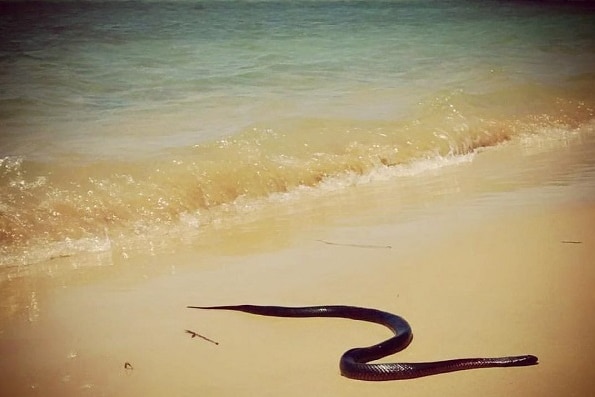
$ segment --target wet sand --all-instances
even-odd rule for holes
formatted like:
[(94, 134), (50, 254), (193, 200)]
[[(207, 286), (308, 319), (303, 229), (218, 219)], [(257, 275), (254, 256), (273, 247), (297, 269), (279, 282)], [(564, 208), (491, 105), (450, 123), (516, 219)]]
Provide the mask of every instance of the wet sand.
[[(591, 360), (595, 352), (592, 285), (595, 280), (595, 204), (591, 174), (577, 173), (570, 179), (556, 177), (559, 183), (538, 183), (521, 189), (490, 190), (489, 194), (468, 194), (469, 189), (481, 190), (472, 174), (495, 175), (489, 157), (509, 155), (495, 151), (475, 159), (471, 165), (443, 171), (433, 177), (442, 183), (457, 175), (457, 190), (427, 204), (387, 211), (392, 198), (384, 193), (384, 203), (369, 213), (330, 217), (320, 224), (303, 223), (291, 236), (277, 236), (275, 247), (267, 245), (273, 233), (259, 237), (254, 228), (230, 237), (235, 244), (204, 251), (187, 248), (170, 254), (139, 255), (123, 260), (114, 253), (107, 265), (86, 267), (70, 258), (56, 258), (38, 275), (4, 277), (1, 288), (0, 381), (3, 395), (84, 396), (175, 396), (330, 395), (352, 396), (521, 395), (530, 396), (589, 395), (595, 375)], [(402, 315), (413, 325), (414, 341), (405, 351), (383, 361), (415, 362), (464, 357), (534, 354), (539, 357), (539, 366), (474, 370), (404, 381), (372, 383), (350, 380), (339, 375), (340, 354), (352, 347), (369, 345), (390, 337), (391, 332), (378, 325), (340, 319), (290, 319), (261, 317), (240, 313), (191, 310), (185, 306), (241, 303), (287, 305), (348, 304), (378, 308)], [(522, 166), (513, 174), (536, 180), (531, 167)], [(217, 341), (218, 345), (185, 333), (186, 328)], [(546, 155), (560, 165), (562, 159)]]

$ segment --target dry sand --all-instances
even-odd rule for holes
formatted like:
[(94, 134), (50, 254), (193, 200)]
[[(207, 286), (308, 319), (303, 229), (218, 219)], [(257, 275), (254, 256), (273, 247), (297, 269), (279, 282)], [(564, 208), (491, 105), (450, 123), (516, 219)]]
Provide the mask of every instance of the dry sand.
[[(251, 233), (233, 235), (234, 247), (206, 252), (181, 249), (175, 253), (136, 257), (107, 266), (62, 270), (74, 264), (60, 258), (45, 266), (43, 274), (3, 279), (1, 288), (0, 375), (2, 396), (286, 396), (309, 395), (344, 396), (413, 396), (585, 396), (594, 394), (595, 378), (594, 294), (595, 270), (595, 201), (591, 179), (580, 176), (555, 185), (544, 183), (459, 199), (459, 193), (407, 211), (384, 212), (382, 204), (369, 215), (354, 214), (348, 221), (335, 216), (320, 225), (307, 224), (273, 248), (243, 237)], [(402, 315), (411, 323), (415, 337), (409, 349), (383, 361), (427, 361), (464, 357), (534, 354), (539, 357), (539, 366), (474, 370), (404, 381), (371, 383), (347, 379), (339, 375), (339, 357), (348, 348), (376, 343), (392, 334), (381, 326), (342, 319), (291, 319), (260, 317), (241, 313), (191, 310), (184, 306), (243, 303), (286, 305), (348, 304), (378, 308)], [(443, 181), (457, 174), (459, 192), (478, 184), (471, 174), (484, 175), (492, 157), (506, 155), (495, 151), (465, 168), (441, 172), (437, 180)], [(219, 345), (183, 333), (186, 328), (218, 341)], [(352, 246), (348, 244), (375, 245), (379, 247)]]

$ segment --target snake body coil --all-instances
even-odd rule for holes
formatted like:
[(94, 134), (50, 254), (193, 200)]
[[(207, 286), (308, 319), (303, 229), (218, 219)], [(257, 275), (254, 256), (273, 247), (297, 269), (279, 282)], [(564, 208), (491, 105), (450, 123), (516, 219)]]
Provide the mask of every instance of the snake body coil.
[(411, 328), (402, 317), (386, 312), (374, 309), (349, 306), (335, 306), (291, 307), (243, 305), (234, 306), (214, 306), (208, 307), (188, 306), (189, 308), (202, 309), (231, 310), (266, 316), (285, 317), (337, 317), (377, 323), (385, 326), (394, 332), (395, 336), (375, 345), (368, 347), (350, 349), (342, 355), (340, 362), (340, 369), (343, 376), (354, 379), (370, 381), (380, 381), (408, 379), (450, 372), (477, 368), (523, 366), (534, 365), (538, 363), (537, 357), (530, 355), (515, 356), (492, 358), (467, 358), (442, 361), (418, 363), (385, 363), (367, 364), (373, 361), (405, 349), (410, 343), (413, 338)]

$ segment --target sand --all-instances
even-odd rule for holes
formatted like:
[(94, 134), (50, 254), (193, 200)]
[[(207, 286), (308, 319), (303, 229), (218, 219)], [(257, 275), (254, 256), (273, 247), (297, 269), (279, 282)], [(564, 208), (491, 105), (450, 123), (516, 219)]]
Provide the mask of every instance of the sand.
[[(173, 252), (123, 258), (114, 253), (105, 266), (90, 266), (62, 257), (43, 265), (40, 273), (4, 276), (1, 287), (0, 376), (1, 395), (86, 396), (282, 396), (315, 395), (433, 396), (440, 395), (475, 396), (583, 396), (593, 394), (595, 370), (591, 362), (595, 355), (594, 316), (595, 201), (592, 174), (579, 167), (555, 176), (556, 183), (547, 183), (548, 177), (536, 171), (535, 163), (543, 170), (563, 163), (561, 155), (548, 152), (513, 162), (520, 146), (478, 155), (474, 162), (425, 176), (423, 185), (404, 190), (411, 200), (397, 199), (385, 184), (342, 194), (355, 197), (332, 208), (323, 206), (284, 233), (287, 222), (270, 219), (228, 232), (228, 243), (214, 244), (210, 250), (181, 247)], [(404, 316), (412, 326), (415, 340), (405, 351), (382, 361), (416, 362), (465, 357), (533, 354), (539, 357), (539, 366), (474, 370), (403, 381), (370, 383), (347, 379), (339, 375), (339, 357), (348, 348), (376, 343), (392, 334), (379, 325), (340, 319), (288, 319), (186, 309), (187, 305), (239, 304), (243, 303), (289, 305), (347, 304), (379, 308)], [(491, 182), (481, 179), (483, 175), (496, 175), (503, 156), (511, 156), (504, 177)], [(345, 212), (356, 202), (373, 198), (368, 211)], [(186, 328), (217, 341), (218, 345), (185, 333)], [(486, 186), (508, 181), (501, 190)]]

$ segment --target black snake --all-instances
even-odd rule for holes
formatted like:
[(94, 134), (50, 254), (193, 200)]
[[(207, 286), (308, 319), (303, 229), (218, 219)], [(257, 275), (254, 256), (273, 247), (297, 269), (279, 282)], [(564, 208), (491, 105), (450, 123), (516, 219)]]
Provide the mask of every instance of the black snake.
[(349, 306), (335, 306), (291, 307), (243, 305), (234, 306), (213, 306), (209, 307), (187, 306), (196, 309), (208, 309), (240, 311), (259, 315), (281, 317), (338, 317), (377, 323), (385, 326), (394, 332), (395, 336), (375, 345), (368, 347), (350, 349), (342, 355), (340, 362), (340, 370), (342, 375), (349, 378), (370, 381), (402, 380), (450, 372), (477, 368), (522, 366), (534, 365), (538, 363), (538, 357), (531, 355), (513, 356), (493, 358), (466, 358), (432, 362), (414, 363), (385, 363), (367, 364), (373, 361), (405, 349), (410, 343), (413, 337), (410, 325), (401, 317), (390, 313), (374, 309)]

